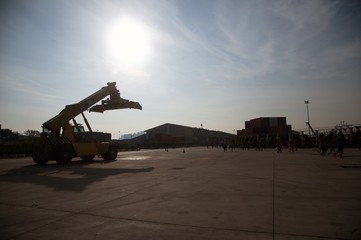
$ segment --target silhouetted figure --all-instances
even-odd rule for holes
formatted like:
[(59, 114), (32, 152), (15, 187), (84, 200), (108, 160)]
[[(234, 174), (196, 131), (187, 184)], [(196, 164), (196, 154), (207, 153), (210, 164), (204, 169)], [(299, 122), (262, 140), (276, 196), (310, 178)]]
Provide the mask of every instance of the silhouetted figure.
[(328, 136), (328, 140), (329, 154), (331, 156), (335, 156), (336, 143), (336, 139), (334, 134), (333, 133), (332, 131)]
[(321, 152), (322, 157), (323, 156), (326, 156), (327, 148), (326, 140), (324, 135), (325, 134), (321, 133), (319, 139), (320, 137), (319, 142), (319, 148)]
[(289, 147), (288, 145), (289, 149), (289, 152), (294, 152), (295, 150), (294, 144), (292, 140), (290, 141), (289, 142)]
[(277, 153), (281, 153), (282, 151), (283, 146), (282, 143), (277, 143)]
[(341, 159), (342, 157), (343, 159), (343, 151), (345, 143), (345, 138), (344, 134), (340, 131), (337, 136), (336, 144), (337, 148), (337, 153), (336, 151), (335, 155), (336, 157), (338, 153)]
[(223, 147), (224, 152), (226, 152), (228, 147), (228, 145), (226, 144), (224, 144)]
[(250, 148), (249, 138), (245, 138), (243, 141), (243, 150), (249, 150)]

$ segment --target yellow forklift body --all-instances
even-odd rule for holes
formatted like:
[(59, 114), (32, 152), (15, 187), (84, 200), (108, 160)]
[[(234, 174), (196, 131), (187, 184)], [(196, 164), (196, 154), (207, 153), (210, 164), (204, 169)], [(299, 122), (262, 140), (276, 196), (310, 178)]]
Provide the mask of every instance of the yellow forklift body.
[(110, 144), (106, 142), (102, 143), (91, 142), (87, 143), (78, 142), (75, 142), (71, 144), (73, 144), (74, 152), (75, 150), (75, 155), (79, 157), (83, 156), (96, 155), (101, 155), (107, 152), (109, 148)]
[[(90, 161), (95, 155), (101, 155), (104, 160), (114, 160), (117, 155), (117, 149), (111, 143), (111, 135), (103, 133), (94, 133), (91, 128), (84, 114), (85, 111), (102, 113), (109, 110), (130, 108), (142, 110), (142, 106), (137, 102), (130, 101), (126, 99), (121, 98), (115, 82), (113, 82), (104, 87), (92, 94), (77, 103), (66, 105), (64, 109), (57, 115), (43, 123), (43, 130), (42, 137), (34, 148), (33, 158), (34, 162), (40, 165), (46, 164), (50, 160), (54, 159), (60, 164), (65, 164), (70, 162), (73, 157), (81, 157)], [(77, 123), (75, 117), (81, 114), (87, 127), (90, 132), (85, 132), (83, 127)], [(73, 125), (69, 124), (72, 119)], [(94, 105), (101, 102), (99, 105)], [(107, 99), (103, 100), (106, 96)]]

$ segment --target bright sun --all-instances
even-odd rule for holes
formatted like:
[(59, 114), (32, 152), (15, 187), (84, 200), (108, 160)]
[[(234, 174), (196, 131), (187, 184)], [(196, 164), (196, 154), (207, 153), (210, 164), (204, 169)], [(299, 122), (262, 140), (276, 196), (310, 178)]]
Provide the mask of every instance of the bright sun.
[(129, 67), (139, 66), (144, 64), (148, 59), (151, 50), (150, 43), (150, 35), (148, 29), (145, 25), (138, 21), (133, 19), (128, 18), (124, 18), (116, 21), (111, 25), (106, 34), (106, 39), (107, 51), (112, 61), (116, 65), (120, 64)]

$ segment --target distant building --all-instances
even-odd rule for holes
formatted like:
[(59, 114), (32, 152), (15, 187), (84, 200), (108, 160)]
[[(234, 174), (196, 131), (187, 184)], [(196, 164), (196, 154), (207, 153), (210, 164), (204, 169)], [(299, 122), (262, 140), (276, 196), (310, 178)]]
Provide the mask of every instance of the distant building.
[(140, 136), (145, 134), (145, 132), (141, 131), (142, 132), (133, 133), (125, 134), (121, 135), (120, 139), (118, 140), (127, 140), (139, 137)]
[(287, 125), (286, 121), (286, 117), (262, 117), (254, 119), (245, 122), (245, 129), (237, 131), (237, 139), (242, 142), (242, 141), (263, 142), (267, 145), (272, 145), (276, 143), (276, 141), (280, 141), (285, 144), (287, 143), (292, 134), (292, 129), (291, 125)]
[(231, 141), (235, 141), (235, 135), (223, 132), (198, 128), (184, 126), (173, 124), (168, 123), (146, 130), (146, 135), (142, 136), (144, 139), (143, 145), (150, 147), (175, 147), (198, 146), (204, 146), (221, 145), (225, 143), (231, 143)]

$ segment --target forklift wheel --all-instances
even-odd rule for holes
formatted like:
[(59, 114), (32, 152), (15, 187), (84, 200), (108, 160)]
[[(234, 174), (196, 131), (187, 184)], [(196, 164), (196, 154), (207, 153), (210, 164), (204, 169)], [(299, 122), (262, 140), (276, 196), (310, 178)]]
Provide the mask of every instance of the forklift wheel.
[(111, 148), (106, 153), (102, 155), (102, 158), (107, 161), (111, 161), (115, 160), (118, 154), (118, 153), (117, 149)]
[(64, 145), (60, 147), (59, 148), (55, 154), (55, 159), (58, 164), (67, 164), (71, 162), (73, 155), (73, 150), (71, 145)]
[(33, 156), (33, 160), (36, 164), (41, 166), (42, 165), (46, 165), (49, 160), (46, 160), (38, 158)]

